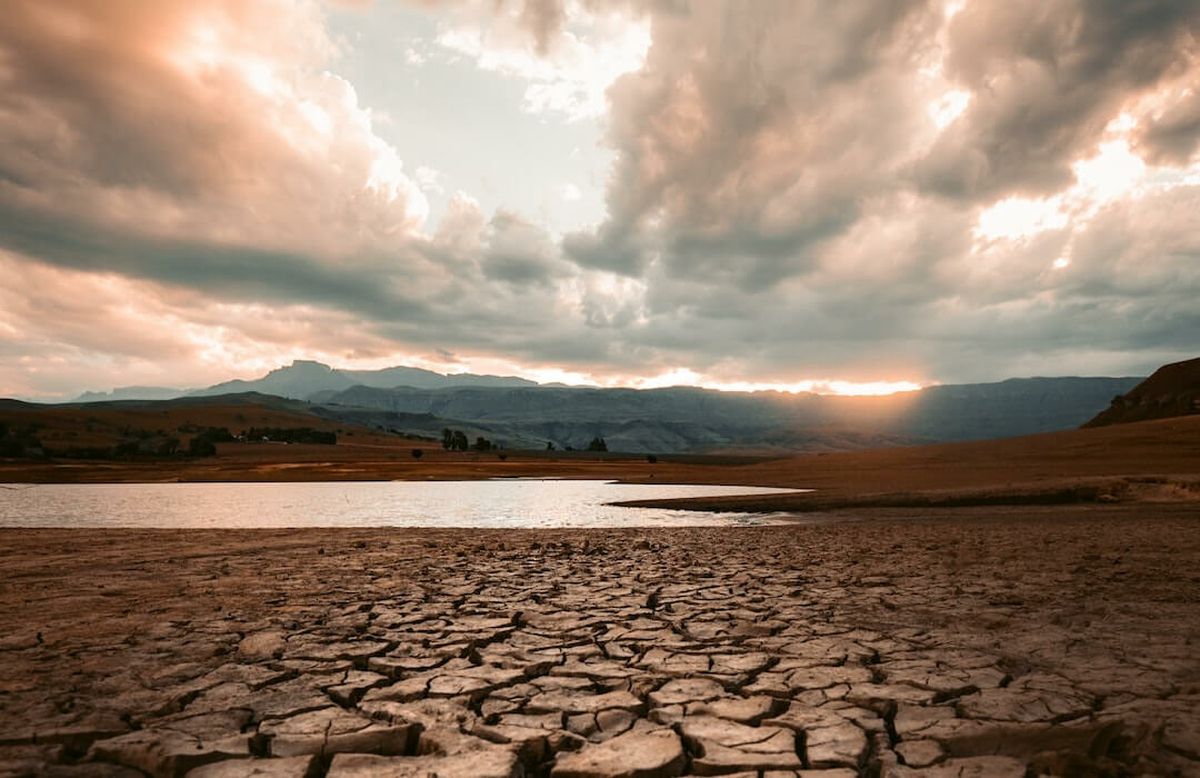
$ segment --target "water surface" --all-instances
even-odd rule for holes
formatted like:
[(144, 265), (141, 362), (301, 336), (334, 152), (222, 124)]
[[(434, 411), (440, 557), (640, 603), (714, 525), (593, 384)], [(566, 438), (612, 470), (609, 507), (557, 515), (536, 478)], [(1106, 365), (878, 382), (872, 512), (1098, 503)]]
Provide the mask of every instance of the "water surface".
[(644, 484), (624, 484), (595, 480), (496, 479), (483, 481), (240, 483), (85, 484), (49, 484), (0, 489), (0, 527), (241, 528), (320, 527), (475, 527), (479, 528), (705, 526), (781, 523), (779, 515), (703, 512), (610, 506), (604, 503), (625, 500), (773, 493), (779, 489), (738, 486)]

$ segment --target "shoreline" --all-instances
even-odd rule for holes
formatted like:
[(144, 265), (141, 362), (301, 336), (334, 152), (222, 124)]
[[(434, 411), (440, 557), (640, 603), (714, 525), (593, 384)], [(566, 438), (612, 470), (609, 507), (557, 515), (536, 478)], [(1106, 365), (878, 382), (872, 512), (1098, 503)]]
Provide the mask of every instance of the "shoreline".
[(610, 501), (603, 505), (620, 507), (653, 508), (707, 512), (804, 514), (818, 512), (907, 508), (941, 511), (950, 509), (993, 506), (1033, 506), (1134, 504), (1157, 505), (1200, 502), (1200, 474), (1155, 474), (1115, 475), (1100, 477), (1045, 478), (1035, 481), (966, 488), (930, 488), (891, 492), (857, 491), (836, 485), (825, 488), (780, 484), (777, 478), (731, 477), (727, 470), (707, 471), (696, 469), (672, 478), (655, 479), (654, 475), (599, 464), (589, 472), (577, 469), (540, 474), (478, 471), (444, 472), (418, 479), (410, 470), (407, 477), (316, 477), (321, 471), (305, 471), (306, 478), (262, 478), (126, 480), (62, 480), (0, 481), (0, 485), (17, 491), (42, 485), (122, 485), (179, 483), (202, 484), (271, 483), (331, 483), (454, 482), (529, 480), (594, 480), (618, 484), (701, 485), (730, 488), (744, 487), (777, 490), (773, 492), (707, 496), (650, 498)]
[(612, 480), (634, 483), (705, 484), (815, 490), (771, 500), (722, 498), (673, 502), (670, 507), (774, 512), (895, 507), (942, 509), (983, 505), (1150, 503), (1200, 500), (1200, 448), (1194, 444), (1200, 432), (1200, 415), (1156, 421), (1005, 439), (769, 459), (723, 456), (659, 456), (656, 462), (628, 455), (592, 455), (581, 453), (507, 452), (503, 461), (495, 454), (457, 454), (427, 447), (419, 459), (400, 440), (384, 445), (361, 443), (248, 447), (228, 443), (214, 458), (152, 462), (71, 461), (67, 462), (0, 461), (0, 482), (49, 483), (461, 480), (496, 478), (556, 478)]

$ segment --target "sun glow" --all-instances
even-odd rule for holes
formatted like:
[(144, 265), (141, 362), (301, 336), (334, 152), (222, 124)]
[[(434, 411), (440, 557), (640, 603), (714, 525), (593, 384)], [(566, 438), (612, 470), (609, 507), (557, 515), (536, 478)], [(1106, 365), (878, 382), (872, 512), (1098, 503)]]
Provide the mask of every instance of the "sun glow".
[(880, 396), (923, 389), (925, 385), (911, 381), (852, 381), (836, 379), (812, 379), (788, 382), (731, 381), (712, 377), (687, 368), (677, 368), (652, 376), (608, 375), (550, 367), (531, 368), (491, 357), (464, 357), (448, 362), (410, 357), (403, 360), (383, 358), (375, 358), (370, 365), (354, 365), (360, 369), (375, 369), (393, 364), (407, 364), (448, 374), (467, 373), (515, 376), (544, 384), (550, 383), (599, 388), (621, 388), (650, 389), (687, 386), (726, 392), (750, 392), (771, 391), (793, 394), (808, 393), (850, 396)]
[(976, 230), (977, 236), (991, 240), (1001, 238), (1013, 240), (1030, 236), (1051, 229), (1061, 229), (1068, 224), (1068, 215), (1061, 210), (1062, 201), (1058, 197), (1036, 200), (1018, 197), (1010, 197), (996, 203), (980, 213)]
[(640, 389), (651, 389), (687, 386), (726, 392), (752, 392), (769, 391), (793, 394), (808, 393), (850, 396), (880, 396), (922, 389), (922, 384), (909, 381), (879, 381), (861, 382), (831, 379), (814, 379), (791, 382), (765, 382), (720, 380), (686, 368), (677, 368), (651, 377), (625, 376), (600, 378), (591, 374), (556, 370), (526, 370), (514, 369), (514, 373), (539, 382), (553, 382), (609, 388), (626, 387)]
[(1126, 195), (1133, 190), (1146, 173), (1147, 166), (1130, 148), (1128, 140), (1122, 138), (1115, 141), (1103, 143), (1094, 157), (1078, 161), (1072, 166), (1077, 180), (1077, 188), (1098, 204), (1106, 203)]
[(949, 125), (963, 113), (970, 103), (972, 93), (960, 90), (951, 90), (943, 95), (926, 108), (929, 115), (940, 131)]
[[(975, 237), (985, 240), (1020, 240), (1046, 231), (1083, 226), (1105, 205), (1124, 197), (1137, 196), (1147, 178), (1148, 167), (1132, 150), (1127, 138), (1121, 137), (1100, 144), (1095, 155), (1073, 162), (1072, 168), (1076, 181), (1070, 188), (1052, 197), (1036, 199), (1013, 196), (999, 201), (980, 212), (975, 230)], [(1124, 131), (1128, 129), (1128, 122), (1119, 117), (1110, 124), (1110, 129)]]
[(733, 382), (713, 381), (703, 379), (693, 384), (702, 388), (731, 392), (749, 392), (770, 391), (793, 394), (810, 393), (826, 395), (857, 396), (883, 396), (903, 392), (920, 390), (923, 385), (907, 381), (891, 381), (857, 382), (838, 380), (807, 380), (789, 383), (737, 381)]

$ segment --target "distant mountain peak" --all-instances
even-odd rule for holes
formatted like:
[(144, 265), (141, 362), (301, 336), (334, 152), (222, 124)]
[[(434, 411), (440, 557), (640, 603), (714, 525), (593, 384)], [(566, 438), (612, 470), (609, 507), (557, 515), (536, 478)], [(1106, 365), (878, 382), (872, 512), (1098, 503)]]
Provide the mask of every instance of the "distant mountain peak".
[(290, 365), (282, 366), (273, 369), (268, 372), (268, 375), (282, 373), (287, 371), (317, 373), (330, 373), (339, 372), (330, 366), (315, 360), (301, 360), (297, 359), (292, 361)]
[(69, 401), (76, 403), (83, 403), (128, 400), (162, 400), (171, 399), (185, 395), (190, 390), (167, 387), (147, 386), (135, 386), (116, 387), (109, 391), (84, 391)]

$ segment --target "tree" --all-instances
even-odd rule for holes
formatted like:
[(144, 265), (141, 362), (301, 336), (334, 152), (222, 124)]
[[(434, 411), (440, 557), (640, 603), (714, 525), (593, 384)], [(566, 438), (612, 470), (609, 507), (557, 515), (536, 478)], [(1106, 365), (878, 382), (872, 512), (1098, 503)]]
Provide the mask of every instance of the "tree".
[(606, 443), (602, 437), (597, 436), (590, 441), (587, 447), (587, 451), (600, 452), (607, 452), (607, 447)]
[(553, 451), (555, 447), (552, 441), (548, 441), (546, 445), (546, 450), (549, 451)]
[(472, 446), (475, 450), (483, 452), (491, 450), (493, 446), (490, 440), (482, 436), (478, 436), (475, 443)]
[(654, 454), (647, 454), (647, 462), (651, 464), (657, 463), (657, 456)]
[(468, 450), (469, 446), (468, 440), (465, 434), (460, 430), (452, 430), (448, 428), (444, 428), (442, 434), (442, 444), (445, 449), (455, 451), (464, 451)]

